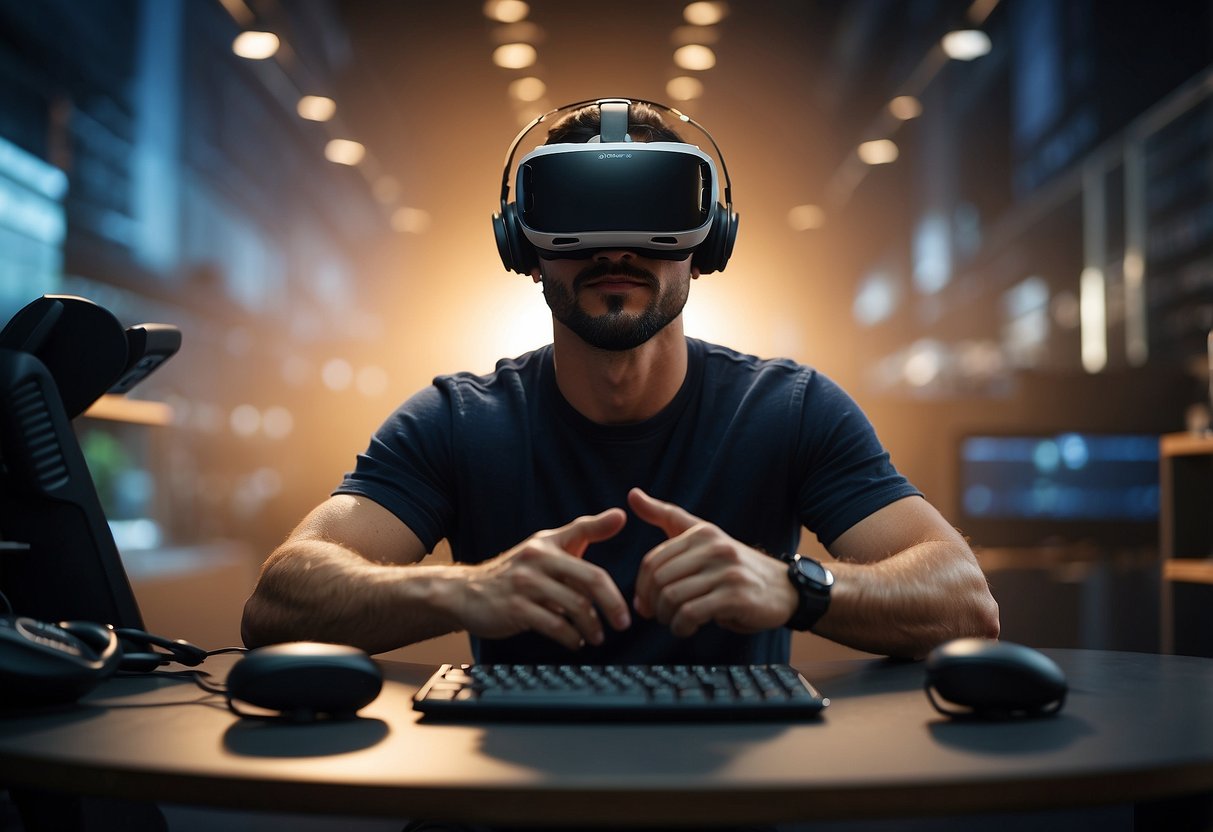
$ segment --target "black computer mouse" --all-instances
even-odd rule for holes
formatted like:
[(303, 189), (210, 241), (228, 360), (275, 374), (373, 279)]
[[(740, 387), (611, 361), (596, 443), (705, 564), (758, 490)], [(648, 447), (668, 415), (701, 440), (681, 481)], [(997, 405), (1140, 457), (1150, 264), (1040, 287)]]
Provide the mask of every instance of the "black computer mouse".
[[(293, 642), (257, 648), (248, 652), (232, 667), (227, 677), (227, 695), (230, 703), (241, 702), (272, 711), (295, 721), (310, 721), (323, 717), (342, 719), (354, 717), (357, 711), (374, 700), (381, 692), (383, 680), (382, 670), (366, 652), (352, 646), (312, 642)], [(238, 708), (233, 704), (233, 710), (244, 715)]]
[[(1023, 716), (1042, 716), (1056, 713), (1063, 705), (1068, 689), (1066, 675), (1055, 662), (1036, 649), (1012, 642), (978, 638), (960, 638), (941, 644), (930, 652), (926, 659), (926, 691), (932, 705), (944, 715), (999, 719)], [(936, 696), (962, 708), (947, 709), (937, 701)]]

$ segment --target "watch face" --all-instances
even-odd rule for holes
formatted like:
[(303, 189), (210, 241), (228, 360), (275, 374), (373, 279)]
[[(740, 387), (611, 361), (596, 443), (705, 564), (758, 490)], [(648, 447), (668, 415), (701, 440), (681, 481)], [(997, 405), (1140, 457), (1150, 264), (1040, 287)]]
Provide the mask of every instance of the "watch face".
[(830, 587), (833, 582), (833, 575), (820, 563), (810, 558), (800, 556), (795, 559), (797, 570), (803, 578), (819, 587)]

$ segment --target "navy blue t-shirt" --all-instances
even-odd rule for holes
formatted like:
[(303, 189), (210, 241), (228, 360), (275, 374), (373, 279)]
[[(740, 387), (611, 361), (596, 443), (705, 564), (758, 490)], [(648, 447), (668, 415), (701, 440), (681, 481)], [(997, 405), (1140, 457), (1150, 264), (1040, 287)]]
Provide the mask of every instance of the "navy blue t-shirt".
[[(895, 470), (865, 415), (843, 390), (815, 370), (785, 359), (764, 360), (689, 338), (688, 375), (673, 401), (652, 419), (628, 425), (602, 425), (585, 418), (566, 401), (556, 385), (551, 345), (498, 364), (495, 372), (481, 377), (466, 373), (443, 376), (408, 400), (386, 420), (335, 493), (362, 495), (390, 510), (430, 548), (447, 537), (456, 561), (475, 563), (494, 557), (539, 530), (559, 527), (580, 516), (619, 506), (628, 511), (628, 523), (615, 538), (590, 545), (584, 558), (606, 568), (630, 603), (640, 560), (665, 537), (626, 508), (626, 493), (634, 486), (716, 524), (737, 540), (772, 554), (795, 552), (802, 524), (827, 545), (858, 521), (895, 500), (920, 493)], [(526, 634), (499, 640), (471, 639), (477, 662), (763, 663), (788, 661), (789, 633), (786, 627), (745, 636), (709, 624), (689, 638), (675, 638), (662, 624), (633, 615), (633, 625), (622, 633), (605, 626), (605, 643), (572, 652), (541, 635)]]

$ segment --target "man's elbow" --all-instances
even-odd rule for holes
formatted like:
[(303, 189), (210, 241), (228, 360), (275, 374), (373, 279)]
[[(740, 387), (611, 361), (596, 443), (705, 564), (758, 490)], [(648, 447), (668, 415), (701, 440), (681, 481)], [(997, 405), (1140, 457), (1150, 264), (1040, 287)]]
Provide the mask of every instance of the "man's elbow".
[(263, 627), (260, 623), (258, 614), (259, 600), (255, 594), (246, 601), (241, 619), (240, 630), (241, 639), (246, 648), (252, 649), (272, 643), (272, 639), (267, 638)]
[(285, 642), (301, 640), (303, 636), (293, 632), (289, 618), (283, 614), (281, 608), (277, 608), (274, 601), (265, 597), (259, 586), (247, 600), (244, 606), (240, 626), (240, 634), (244, 646), (249, 649)]
[(987, 584), (983, 579), (981, 588), (976, 592), (972, 604), (972, 632), (967, 635), (991, 639), (999, 638), (1000, 628), (999, 605), (990, 592)]
[(980, 635), (985, 638), (992, 639), (997, 639), (1000, 635), (1000, 622), (997, 603), (991, 600), (990, 606), (991, 608), (986, 615), (982, 617)]

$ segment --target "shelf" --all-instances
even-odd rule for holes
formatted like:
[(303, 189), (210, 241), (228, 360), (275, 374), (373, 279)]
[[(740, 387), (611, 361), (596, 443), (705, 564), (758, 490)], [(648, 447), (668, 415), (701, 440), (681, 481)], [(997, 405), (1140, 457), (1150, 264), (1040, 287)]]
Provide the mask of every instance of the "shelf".
[(1163, 575), (1166, 580), (1178, 581), (1190, 583), (1198, 583), (1213, 584), (1213, 559), (1199, 558), (1177, 558), (1164, 561)]
[(172, 408), (166, 403), (146, 400), (130, 399), (123, 395), (104, 394), (83, 413), (84, 417), (150, 425), (170, 425), (173, 418)]
[(1213, 454), (1213, 432), (1191, 432), (1167, 434), (1161, 437), (1160, 446), (1161, 452), (1164, 457), (1206, 454)]
[(1163, 652), (1213, 656), (1213, 643), (1205, 636), (1210, 624), (1209, 599), (1213, 584), (1213, 518), (1209, 510), (1213, 493), (1213, 431), (1169, 433), (1160, 438), (1160, 555), (1162, 560), (1160, 645)]

